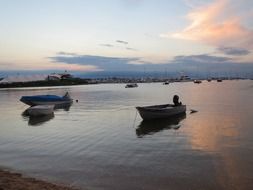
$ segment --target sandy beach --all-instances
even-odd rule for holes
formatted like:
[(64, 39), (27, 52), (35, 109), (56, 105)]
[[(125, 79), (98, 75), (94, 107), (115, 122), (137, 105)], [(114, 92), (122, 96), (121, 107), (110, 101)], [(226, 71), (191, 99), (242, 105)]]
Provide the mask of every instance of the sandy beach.
[(75, 188), (67, 187), (65, 186), (51, 183), (40, 180), (38, 180), (34, 178), (22, 176), (22, 174), (11, 172), (3, 170), (0, 170), (0, 190), (78, 190)]

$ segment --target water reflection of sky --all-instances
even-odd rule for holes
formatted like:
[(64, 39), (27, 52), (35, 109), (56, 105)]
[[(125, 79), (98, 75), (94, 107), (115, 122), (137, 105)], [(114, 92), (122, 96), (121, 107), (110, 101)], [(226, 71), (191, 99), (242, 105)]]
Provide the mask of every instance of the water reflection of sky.
[[(245, 136), (245, 132), (252, 123), (244, 123), (243, 120), (248, 120), (249, 118), (238, 113), (233, 110), (228, 110), (227, 112), (219, 113), (209, 113), (201, 114), (201, 112), (199, 116), (193, 116), (186, 121), (185, 125), (187, 130), (186, 132), (189, 137), (190, 142), (193, 150), (197, 150), (212, 155), (218, 158), (211, 161), (213, 162), (217, 180), (220, 184), (223, 189), (238, 189), (235, 187), (240, 187), (239, 189), (252, 189), (252, 182), (251, 184), (253, 167), (252, 166), (253, 162), (248, 158), (252, 158), (252, 148), (244, 145), (245, 141), (250, 140)], [(252, 163), (249, 165), (247, 164)], [(251, 143), (252, 146), (252, 140)]]

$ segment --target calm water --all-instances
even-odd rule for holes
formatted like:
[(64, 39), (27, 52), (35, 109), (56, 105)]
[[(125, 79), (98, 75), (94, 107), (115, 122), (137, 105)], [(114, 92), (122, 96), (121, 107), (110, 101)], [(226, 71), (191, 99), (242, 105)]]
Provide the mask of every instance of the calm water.
[[(139, 88), (125, 89), (123, 84), (109, 84), (55, 88), (36, 88), (13, 90), (0, 90), (0, 166), (43, 179), (89, 189), (115, 189), (119, 190), (140, 189), (151, 190), (155, 189), (166, 190), (170, 189), (177, 190), (193, 189), (218, 190), (224, 189), (231, 190), (253, 190), (253, 81), (226, 81), (219, 83), (213, 81), (200, 84), (186, 83), (176, 83), (165, 85), (159, 83), (151, 84), (139, 84)], [(48, 94), (63, 95), (67, 90), (74, 99), (79, 99), (68, 109), (56, 110), (53, 116), (45, 117), (38, 119), (32, 119), (22, 115), (23, 111), (29, 107), (18, 101), (22, 95)], [(191, 109), (199, 110), (193, 114), (189, 113), (173, 120), (158, 122), (142, 122), (134, 107), (144, 105), (170, 103), (174, 94), (178, 94), (183, 102)]]

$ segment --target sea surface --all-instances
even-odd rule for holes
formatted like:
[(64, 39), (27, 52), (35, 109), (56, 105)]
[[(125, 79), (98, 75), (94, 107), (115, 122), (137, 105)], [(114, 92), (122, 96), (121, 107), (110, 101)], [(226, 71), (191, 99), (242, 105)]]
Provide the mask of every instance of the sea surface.
[[(81, 188), (95, 190), (169, 190), (194, 190), (198, 189), (209, 190), (253, 190), (253, 80), (233, 80), (219, 83), (215, 81), (196, 84), (189, 82), (164, 85), (157, 83), (139, 84), (138, 88), (124, 88), (124, 84), (103, 84), (63, 87), (41, 88), (27, 88), (0, 90), (0, 167), (20, 172), (26, 175)], [(75, 101), (71, 107), (55, 110), (54, 115), (34, 119), (22, 114), (29, 107), (18, 100), (24, 95), (52, 94), (63, 95), (68, 91)], [(134, 107), (138, 106), (171, 103), (174, 94), (179, 94), (180, 100), (187, 105), (187, 114), (170, 120), (150, 122), (144, 123)], [(190, 113), (191, 108), (199, 112)]]

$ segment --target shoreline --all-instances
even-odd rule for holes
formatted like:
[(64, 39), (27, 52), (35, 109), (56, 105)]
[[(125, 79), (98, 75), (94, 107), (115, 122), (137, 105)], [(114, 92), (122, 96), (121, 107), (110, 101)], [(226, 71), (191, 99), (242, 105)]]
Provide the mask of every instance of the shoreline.
[[(119, 84), (140, 83), (166, 83), (164, 82), (173, 83), (189, 82), (193, 82), (196, 81), (192, 79), (186, 80), (182, 80), (172, 79), (168, 80), (162, 79), (152, 79), (144, 81), (140, 79), (135, 79), (137, 80), (131, 79), (120, 79), (116, 80), (114, 79), (110, 80), (98, 79), (75, 79), (70, 80), (64, 79), (66, 80), (56, 81), (46, 81), (26, 82), (22, 82), (4, 83), (0, 84), (0, 89), (7, 89), (26, 88), (47, 87), (51, 87), (72, 86), (84, 85), (105, 84)], [(243, 80), (253, 80), (253, 79), (242, 78), (238, 79), (227, 79), (224, 78), (220, 79), (197, 79), (200, 81), (209, 81), (207, 82), (215, 81), (220, 82), (224, 81)], [(220, 80), (222, 81), (217, 81)]]
[(32, 177), (25, 176), (20, 173), (19, 173), (4, 169), (0, 169), (0, 190), (46, 190), (79, 190), (76, 188), (65, 185), (53, 183), (42, 180), (37, 179)]

